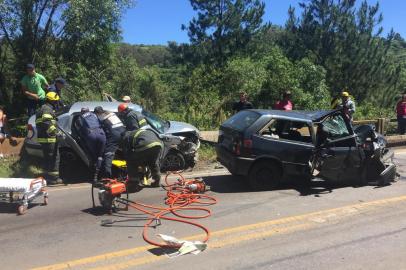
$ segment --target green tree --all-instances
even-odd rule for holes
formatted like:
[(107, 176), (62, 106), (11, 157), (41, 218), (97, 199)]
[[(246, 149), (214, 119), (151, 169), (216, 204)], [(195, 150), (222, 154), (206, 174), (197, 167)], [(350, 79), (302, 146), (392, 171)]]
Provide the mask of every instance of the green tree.
[(368, 100), (384, 106), (390, 103), (387, 97), (393, 94), (400, 70), (388, 53), (394, 34), (390, 33), (387, 38), (381, 38), (382, 28), (379, 26), (383, 18), (379, 11), (379, 2), (375, 5), (368, 5), (367, 1), (363, 1), (358, 9), (355, 5), (355, 0), (340, 1), (336, 0), (311, 0), (300, 4), (302, 11), (300, 19), (295, 17), (294, 9), (289, 9), (289, 18), (287, 22), (285, 35), (280, 44), (290, 58), (296, 61), (306, 57), (325, 68), (327, 72), (327, 82), (334, 95), (347, 87), (358, 101)]
[[(35, 63), (37, 69), (49, 79), (62, 75), (71, 78), (77, 75), (81, 76), (77, 73), (86, 67), (91, 79), (99, 78), (102, 73), (108, 68), (112, 47), (111, 43), (119, 40), (120, 34), (119, 23), (123, 9), (131, 5), (132, 0), (40, 0), (36, 1), (28, 0), (0, 0), (0, 56), (2, 60), (0, 67), (0, 85), (1, 95), (6, 101), (11, 103), (13, 93), (19, 93), (19, 86), (18, 81), (23, 74), (25, 64), (29, 62)], [(14, 70), (13, 74), (4, 70), (5, 65), (10, 70)], [(93, 90), (100, 92), (101, 84)], [(15, 109), (21, 108), (22, 104), (18, 104)], [(14, 99), (16, 103), (24, 99)], [(79, 66), (84, 68), (75, 69)]]
[[(259, 0), (218, 0), (214, 1), (208, 0), (190, 0), (193, 9), (198, 12), (196, 17), (191, 20), (187, 28), (184, 24), (181, 29), (187, 29), (190, 40), (195, 52), (204, 53), (203, 57), (203, 61), (207, 63), (215, 63), (221, 65), (225, 63), (227, 59), (241, 52), (246, 52), (249, 43), (255, 34), (263, 28), (262, 17), (264, 13), (265, 4)], [(186, 45), (186, 49), (190, 48)]]

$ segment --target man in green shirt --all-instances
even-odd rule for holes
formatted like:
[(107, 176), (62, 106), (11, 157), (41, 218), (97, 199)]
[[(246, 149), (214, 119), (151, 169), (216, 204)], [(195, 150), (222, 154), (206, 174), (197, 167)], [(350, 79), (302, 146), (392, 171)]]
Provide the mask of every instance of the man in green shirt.
[(21, 82), (21, 86), (22, 92), (27, 98), (27, 104), (28, 116), (34, 115), (38, 105), (43, 105), (45, 100), (46, 90), (49, 86), (47, 81), (44, 76), (40, 74), (35, 72), (35, 66), (32, 64), (27, 64), (26, 69), (27, 74), (22, 78)]

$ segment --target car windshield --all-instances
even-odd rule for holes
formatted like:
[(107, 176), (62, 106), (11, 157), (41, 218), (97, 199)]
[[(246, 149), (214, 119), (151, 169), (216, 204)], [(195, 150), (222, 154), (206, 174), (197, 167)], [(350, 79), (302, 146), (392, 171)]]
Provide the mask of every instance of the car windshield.
[(59, 116), (65, 113), (69, 112), (69, 111), (71, 107), (70, 105), (61, 107), (55, 112), (56, 116)]
[(241, 111), (233, 116), (223, 123), (223, 126), (228, 127), (235, 129), (239, 131), (243, 131), (244, 130), (253, 124), (260, 116), (261, 115), (257, 113), (252, 111)]
[(165, 133), (165, 130), (169, 128), (169, 122), (164, 120), (157, 116), (146, 110), (142, 110), (142, 113), (146, 118), (149, 124), (154, 128), (161, 133)]
[(336, 139), (348, 136), (350, 135), (344, 119), (343, 119), (342, 115), (338, 114), (337, 115), (333, 115), (328, 117), (326, 120), (322, 122), (322, 130), (328, 134), (328, 138), (332, 139)]

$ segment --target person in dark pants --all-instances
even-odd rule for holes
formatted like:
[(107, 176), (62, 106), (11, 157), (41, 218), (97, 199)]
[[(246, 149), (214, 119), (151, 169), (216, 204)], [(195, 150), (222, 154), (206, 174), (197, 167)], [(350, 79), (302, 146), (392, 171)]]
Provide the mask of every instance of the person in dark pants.
[(57, 141), (57, 136), (56, 117), (54, 111), (57, 103), (59, 99), (59, 97), (55, 92), (51, 92), (46, 95), (46, 103), (43, 105), (41, 107), (36, 114), (36, 124), (38, 135), (38, 141), (41, 145), (42, 150), (43, 154), (44, 164), (44, 168), (46, 172), (46, 178), (49, 184), (60, 184), (64, 182), (59, 177), (59, 151)]
[(112, 112), (108, 112), (104, 110), (101, 106), (97, 106), (94, 110), (100, 121), (103, 129), (106, 135), (106, 146), (103, 158), (103, 162), (104, 166), (103, 165), (104, 173), (105, 177), (110, 178), (112, 177), (112, 162), (114, 158), (116, 152), (119, 146), (119, 144), (122, 135), (126, 130), (125, 126), (116, 114)]
[(248, 101), (248, 96), (246, 92), (240, 92), (240, 99), (239, 101), (234, 103), (232, 108), (235, 113), (237, 113), (242, 110), (251, 109), (253, 109), (253, 107), (252, 103)]
[(136, 130), (125, 132), (122, 141), (122, 148), (126, 158), (128, 175), (130, 181), (137, 182), (141, 185), (140, 181), (143, 174), (142, 167), (148, 167), (151, 171), (151, 175), (154, 182), (150, 185), (157, 188), (160, 184), (160, 172), (159, 161), (163, 145), (157, 134), (153, 131), (149, 129), (138, 129)]
[(87, 108), (82, 108), (81, 115), (77, 120), (76, 126), (79, 130), (80, 136), (86, 147), (90, 155), (91, 159), (91, 165), (94, 169), (94, 176), (93, 181), (96, 182), (98, 181), (99, 172), (101, 168), (103, 159), (103, 155), (105, 150), (106, 144), (106, 137), (105, 133), (97, 116)]
[(127, 103), (123, 103), (118, 106), (118, 109), (119, 115), (123, 122), (126, 127), (127, 131), (132, 131), (147, 126), (148, 124), (144, 116), (140, 113), (129, 108)]

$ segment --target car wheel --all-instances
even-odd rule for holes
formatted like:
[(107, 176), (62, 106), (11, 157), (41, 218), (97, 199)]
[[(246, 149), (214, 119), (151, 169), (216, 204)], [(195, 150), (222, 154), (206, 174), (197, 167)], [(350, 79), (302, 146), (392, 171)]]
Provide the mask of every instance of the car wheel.
[(164, 171), (170, 171), (183, 170), (185, 167), (185, 160), (182, 154), (178, 152), (169, 152), (165, 157), (162, 163), (161, 170)]
[(278, 186), (281, 173), (277, 165), (272, 162), (268, 161), (260, 161), (255, 164), (250, 171), (248, 178), (249, 185), (253, 190), (258, 191), (270, 189), (274, 189)]

